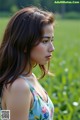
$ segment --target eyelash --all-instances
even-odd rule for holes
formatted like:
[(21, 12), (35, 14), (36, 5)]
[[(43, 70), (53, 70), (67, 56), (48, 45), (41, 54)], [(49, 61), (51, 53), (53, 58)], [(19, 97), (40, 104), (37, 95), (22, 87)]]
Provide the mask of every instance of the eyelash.
[(47, 43), (48, 41), (49, 40), (46, 40), (42, 41), (42, 43)]
[[(49, 42), (49, 40), (43, 40), (42, 43), (47, 44), (45, 43)], [(53, 42), (53, 38), (51, 41), (52, 42)]]

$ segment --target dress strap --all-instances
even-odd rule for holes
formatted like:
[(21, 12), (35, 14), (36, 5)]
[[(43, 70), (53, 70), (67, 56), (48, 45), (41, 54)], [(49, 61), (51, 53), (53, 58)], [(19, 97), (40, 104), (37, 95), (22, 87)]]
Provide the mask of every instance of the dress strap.
[(33, 85), (32, 84), (28, 79), (27, 81), (27, 78), (22, 75), (19, 75), (19, 77), (25, 80), (28, 84), (31, 91), (31, 93), (34, 89)]
[(30, 88), (31, 93), (33, 94), (35, 100), (35, 96), (39, 96), (44, 102), (48, 103), (48, 95), (45, 89), (41, 86), (41, 87), (45, 93), (47, 98), (47, 101), (45, 101), (42, 97), (36, 90), (33, 86), (32, 83), (28, 80), (27, 79), (27, 78), (21, 75), (19, 77), (23, 78), (25, 81), (26, 79), (26, 81), (28, 84)]

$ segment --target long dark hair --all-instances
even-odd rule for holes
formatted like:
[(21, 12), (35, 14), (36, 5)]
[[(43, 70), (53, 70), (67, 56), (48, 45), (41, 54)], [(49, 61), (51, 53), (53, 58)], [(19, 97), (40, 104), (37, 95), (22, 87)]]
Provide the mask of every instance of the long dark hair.
[[(2, 42), (0, 48), (0, 97), (2, 91), (3, 85), (8, 86), (6, 85), (10, 83), (10, 85), (14, 82), (19, 75), (24, 71), (26, 65), (29, 64), (29, 70), (27, 74), (28, 74), (31, 68), (30, 55), (30, 53), (33, 47), (39, 44), (41, 39), (40, 39), (43, 33), (42, 31), (43, 27), (44, 26), (48, 24), (52, 24), (54, 21), (54, 17), (52, 13), (50, 12), (44, 11), (40, 9), (36, 8), (38, 7), (34, 7), (30, 6), (32, 7), (27, 7), (20, 10), (12, 17), (8, 24), (4, 34)], [(43, 78), (46, 72), (46, 70), (44, 66), (45, 65), (39, 65), (40, 68), (43, 72), (42, 76)], [(26, 53), (24, 53), (24, 49), (26, 49)]]

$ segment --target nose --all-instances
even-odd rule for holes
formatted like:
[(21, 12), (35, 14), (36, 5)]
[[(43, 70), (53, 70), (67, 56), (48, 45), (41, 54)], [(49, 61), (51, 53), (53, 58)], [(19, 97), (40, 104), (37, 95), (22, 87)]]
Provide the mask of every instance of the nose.
[(49, 52), (53, 52), (55, 49), (54, 45), (53, 45), (51, 41), (49, 48)]

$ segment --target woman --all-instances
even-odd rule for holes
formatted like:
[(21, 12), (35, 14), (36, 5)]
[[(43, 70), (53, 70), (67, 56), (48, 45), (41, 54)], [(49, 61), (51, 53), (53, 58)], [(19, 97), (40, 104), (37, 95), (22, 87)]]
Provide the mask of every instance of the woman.
[(10, 120), (52, 120), (53, 118), (53, 114), (54, 108), (52, 103), (49, 97), (44, 89), (40, 84), (38, 81), (37, 77), (32, 73), (33, 67), (37, 66), (38, 64), (40, 68), (43, 73), (42, 77), (49, 72), (45, 67), (46, 64), (49, 63), (52, 53), (52, 51), (54, 51), (53, 43), (54, 31), (54, 17), (52, 13), (51, 12), (41, 11), (43, 10), (36, 8), (38, 7), (27, 7), (18, 11), (11, 19), (7, 26), (0, 49), (0, 87), (1, 105), (3, 110), (10, 110)]

